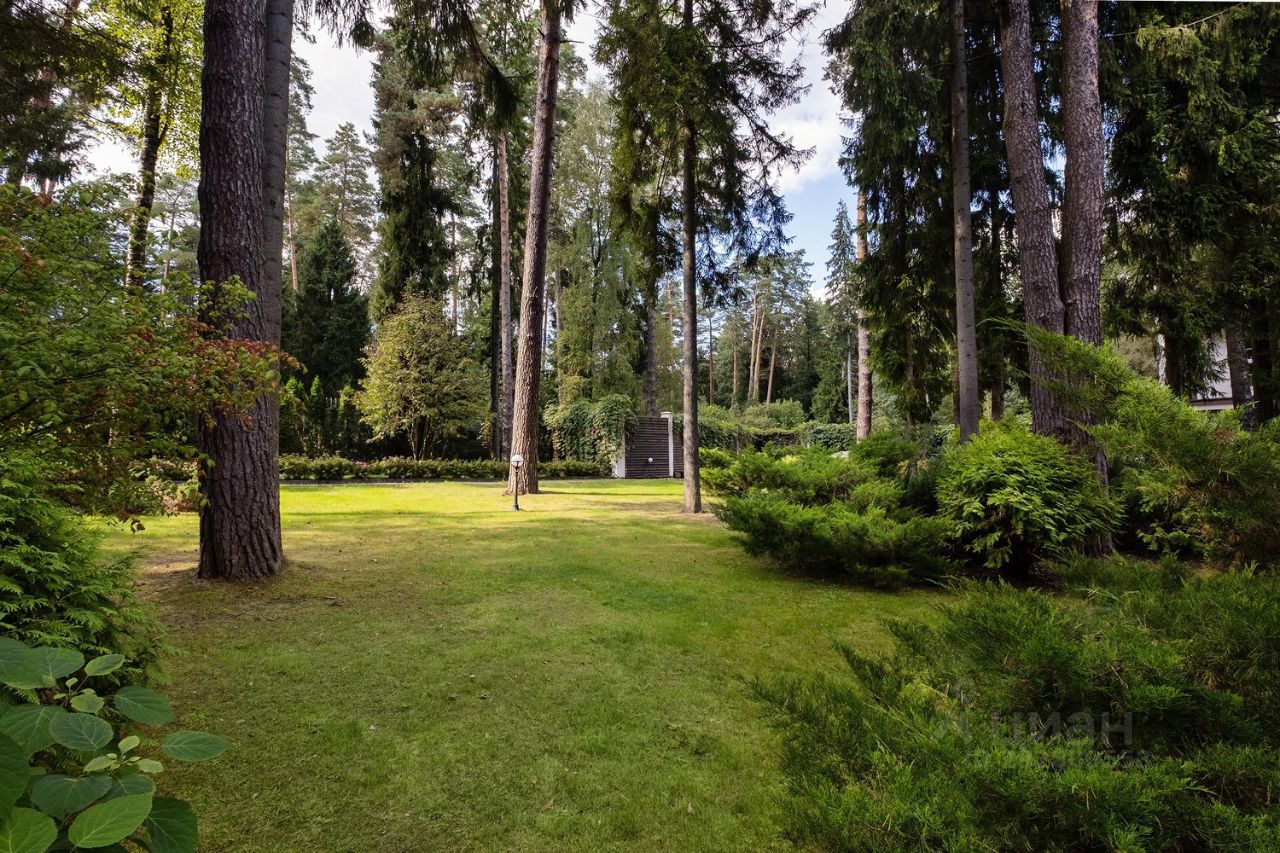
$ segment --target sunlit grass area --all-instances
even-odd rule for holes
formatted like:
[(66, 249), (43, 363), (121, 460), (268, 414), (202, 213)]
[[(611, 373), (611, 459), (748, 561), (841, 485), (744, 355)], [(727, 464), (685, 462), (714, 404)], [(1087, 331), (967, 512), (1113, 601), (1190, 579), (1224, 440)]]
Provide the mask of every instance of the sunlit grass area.
[(195, 581), (196, 516), (148, 519), (143, 533), (110, 532), (111, 547), (140, 550), (147, 597), (155, 603), (180, 654), (167, 661), (168, 691), (187, 725), (229, 737), (234, 748), (214, 763), (167, 770), (166, 787), (194, 804), (202, 822), (203, 850), (740, 850), (782, 847), (785, 801), (776, 734), (750, 688), (751, 679), (837, 667), (836, 639), (870, 650), (886, 646), (883, 618), (926, 616), (938, 594), (880, 593), (790, 576), (746, 554), (714, 517), (683, 517), (678, 482), (569, 481), (548, 483), (546, 494), (525, 497), (518, 515), (494, 483), (286, 486), (282, 495), (288, 571), (275, 581), (244, 587)]

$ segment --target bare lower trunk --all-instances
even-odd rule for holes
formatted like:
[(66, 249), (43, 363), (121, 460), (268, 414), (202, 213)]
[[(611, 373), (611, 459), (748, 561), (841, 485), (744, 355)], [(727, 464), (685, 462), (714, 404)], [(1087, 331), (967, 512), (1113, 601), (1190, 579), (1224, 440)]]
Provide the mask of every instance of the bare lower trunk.
[(647, 416), (654, 417), (658, 415), (657, 397), (658, 393), (658, 337), (657, 284), (656, 280), (646, 283), (644, 298), (645, 321), (644, 326), (644, 411)]
[(971, 196), (968, 129), (968, 91), (966, 57), (964, 0), (952, 0), (951, 56), (952, 74), (951, 99), (951, 133), (954, 246), (954, 266), (956, 322), (956, 419), (962, 444), (977, 433), (980, 415), (972, 249)]
[[(217, 316), (219, 284), (236, 275), (258, 298), (221, 330), (229, 337), (278, 345), (280, 316), (279, 272), (280, 230), (272, 231), (264, 209), (273, 186), (268, 145), (276, 141), (265, 114), (277, 104), (264, 105), (264, 78), (268, 55), (275, 61), (279, 44), (264, 50), (264, 4), (260, 1), (208, 0), (204, 10), (205, 63), (202, 75), (201, 166), (199, 197), (202, 221), (197, 253), (202, 281), (215, 283), (201, 294), (205, 317)], [(201, 495), (199, 577), (242, 581), (274, 575), (281, 567), (278, 455), (278, 398), (271, 394), (260, 397), (244, 419), (239, 413), (213, 412), (199, 433), (199, 446), (207, 460), (200, 468)], [(280, 20), (269, 16), (266, 37), (273, 40), (280, 35)], [(283, 33), (286, 40), (285, 72), (287, 81), (287, 42), (291, 21)], [(273, 276), (266, 269), (274, 256), (277, 262)], [(280, 132), (278, 157), (283, 157), (283, 136)]]
[(846, 380), (846, 400), (849, 425), (854, 427), (856, 419), (856, 411), (854, 403), (855, 391), (855, 380), (853, 364), (853, 347), (851, 335), (846, 333), (846, 362), (845, 366)]
[(738, 326), (738, 321), (735, 320), (735, 328), (732, 347), (732, 372), (731, 407), (735, 407), (738, 403), (740, 399), (740, 373), (738, 340), (740, 333), (740, 329)]
[(497, 162), (499, 224), (499, 299), (500, 383), (501, 451), (504, 459), (510, 453), (514, 404), (514, 363), (512, 333), (512, 275), (509, 188), (509, 169), (506, 132), (500, 132), (496, 142)]
[(990, 392), (991, 419), (996, 422), (1004, 418), (1005, 402), (1005, 372), (1003, 364), (998, 369), (998, 377), (993, 381)]
[(1227, 321), (1224, 334), (1229, 378), (1233, 407), (1244, 411), (1245, 428), (1252, 428), (1251, 410), (1248, 405), (1250, 401), (1250, 379), (1243, 324), (1240, 313), (1232, 312)]
[(715, 368), (714, 355), (715, 338), (714, 331), (714, 318), (709, 315), (708, 318), (708, 405), (714, 405), (714, 366)]
[[(857, 320), (858, 362), (858, 409), (856, 427), (856, 440), (861, 441), (870, 434), (871, 428), (873, 399), (870, 332), (863, 310), (859, 307), (856, 312)], [(865, 262), (868, 253), (866, 200), (863, 191), (859, 189), (857, 199), (857, 259), (859, 264)]]
[(773, 393), (776, 357), (778, 333), (776, 329), (770, 347), (770, 356), (765, 403), (771, 403), (773, 400)]
[[(697, 331), (697, 278), (696, 274), (697, 200), (697, 139), (692, 118), (686, 114), (683, 127), (682, 177), (683, 237), (683, 432), (683, 452), (684, 512), (698, 513), (702, 512), (700, 480), (698, 401), (697, 390), (698, 364)], [(684, 0), (682, 25), (687, 32), (693, 28), (693, 0)]]
[(514, 388), (511, 452), (523, 456), (524, 465), (510, 468), (508, 487), (513, 494), (538, 492), (538, 447), (539, 399), (543, 354), (542, 342), (546, 262), (561, 35), (561, 12), (558, 0), (543, 0), (541, 7), (541, 43), (531, 151), (529, 201), (525, 249), (518, 352)]
[[(1052, 332), (1064, 332), (1064, 309), (1060, 296), (1050, 200), (1045, 176), (1038, 120), (1029, 0), (1005, 0), (1001, 9), (1001, 65), (1005, 86), (1005, 108), (1004, 129), (1015, 212), (1019, 259), (1027, 322)], [(1060, 378), (1033, 348), (1029, 354), (1033, 429), (1042, 434), (1065, 437), (1067, 422), (1062, 405), (1046, 384)]]

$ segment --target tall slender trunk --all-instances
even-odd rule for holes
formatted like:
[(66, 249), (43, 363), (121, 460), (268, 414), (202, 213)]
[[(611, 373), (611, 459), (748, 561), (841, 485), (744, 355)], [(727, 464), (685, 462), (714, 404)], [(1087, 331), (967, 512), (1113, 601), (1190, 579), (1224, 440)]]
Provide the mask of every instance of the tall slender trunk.
[(954, 263), (956, 327), (956, 418), (962, 443), (977, 433), (980, 415), (973, 273), (970, 164), (969, 158), (967, 56), (965, 28), (965, 0), (952, 0), (951, 31), (951, 134), (954, 246)]
[[(1059, 291), (1051, 206), (1045, 177), (1038, 118), (1029, 0), (1003, 0), (1001, 7), (1001, 65), (1005, 88), (1004, 132), (1011, 180), (1011, 192), (1017, 216), (1016, 227), (1026, 320), (1031, 324), (1058, 334), (1064, 332), (1064, 308)], [(1067, 422), (1062, 405), (1046, 383), (1059, 380), (1055, 372), (1033, 348), (1029, 354), (1030, 394), (1033, 428), (1041, 434), (1065, 437)]]
[[(219, 283), (236, 276), (258, 297), (221, 331), (229, 337), (278, 345), (280, 316), (279, 263), (269, 276), (270, 258), (280, 258), (280, 230), (272, 231), (264, 209), (272, 184), (267, 174), (272, 155), (264, 143), (275, 141), (267, 126), (264, 85), (268, 55), (263, 0), (207, 0), (204, 10), (205, 60), (202, 75), (199, 199), (202, 219), (198, 248), (201, 281), (215, 282), (202, 293), (202, 307), (207, 318), (218, 314)], [(199, 446), (208, 461), (200, 465), (200, 488), (204, 503), (200, 517), (199, 577), (232, 580), (254, 579), (276, 574), (282, 565), (279, 504), (278, 445), (278, 397), (266, 393), (250, 408), (248, 424), (238, 413), (214, 411), (198, 435)], [(272, 42), (280, 33), (273, 15), (266, 19)]]
[(490, 424), (489, 449), (493, 460), (504, 459), (502, 434), (504, 426), (501, 416), (500, 351), (500, 321), (499, 310), (501, 274), (500, 269), (500, 252), (498, 236), (500, 230), (498, 194), (499, 169), (497, 156), (495, 152), (492, 177), (493, 197), (491, 207), (490, 271), (490, 323), (488, 348), (489, 370), (489, 420)]
[(732, 383), (730, 405), (732, 407), (736, 407), (740, 399), (739, 347), (740, 328), (736, 319), (735, 320), (734, 330), (732, 344)]
[(515, 391), (512, 331), (512, 272), (509, 191), (509, 169), (506, 132), (502, 131), (497, 134), (496, 149), (498, 189), (499, 251), (499, 318), (500, 366), (499, 377), (501, 389), (500, 408), (501, 425), (500, 438), (500, 451), (504, 459), (510, 454)]
[[(1064, 35), (1064, 88), (1063, 107), (1066, 149), (1064, 205), (1062, 219), (1064, 253), (1061, 286), (1065, 333), (1098, 347), (1102, 342), (1101, 311), (1101, 281), (1105, 154), (1099, 84), (1099, 34), (1097, 0), (1061, 0)], [(1104, 493), (1108, 488), (1108, 465), (1103, 449), (1088, 435), (1087, 426), (1097, 421), (1094, 411), (1068, 412), (1067, 438), (1079, 451), (1092, 459)], [(1089, 552), (1100, 555), (1112, 551), (1110, 535), (1101, 534), (1088, 545)]]
[[(858, 410), (855, 434), (858, 441), (865, 439), (870, 433), (871, 429), (873, 398), (870, 329), (860, 306), (857, 310), (858, 369)], [(868, 253), (866, 200), (864, 191), (859, 187), (857, 198), (857, 260), (860, 265), (866, 260)]]
[(846, 379), (846, 400), (848, 419), (851, 427), (855, 425), (856, 419), (856, 411), (854, 403), (855, 391), (855, 382), (853, 362), (853, 344), (851, 334), (847, 333), (845, 345), (846, 361), (845, 367)]
[(778, 337), (779, 333), (775, 328), (770, 347), (770, 356), (765, 403), (772, 403)]
[(714, 405), (715, 401), (714, 396), (714, 369), (715, 365), (714, 358), (715, 337), (714, 332), (714, 317), (708, 311), (708, 405)]
[(513, 494), (538, 492), (538, 450), (539, 394), (543, 361), (542, 336), (547, 246), (561, 35), (561, 12), (559, 0), (541, 0), (541, 43), (531, 151), (530, 188), (521, 300), (520, 335), (514, 390), (511, 452), (524, 456), (524, 465), (510, 468), (509, 489)]
[(452, 268), (452, 280), (450, 284), (451, 320), (451, 333), (455, 336), (459, 335), (459, 330), (460, 258), (457, 242), (457, 222), (456, 213), (450, 212), (451, 235), (450, 240), (453, 259)]
[(992, 383), (990, 391), (991, 419), (996, 422), (1004, 418), (1005, 404), (1005, 367), (1002, 362), (997, 369), (997, 377)]
[(165, 248), (165, 258), (162, 269), (161, 282), (162, 288), (167, 284), (167, 280), (169, 276), (172, 264), (172, 254), (174, 239), (174, 233), (177, 209), (176, 204), (169, 210)]
[[(684, 512), (700, 514), (701, 510), (697, 379), (698, 375), (696, 246), (697, 228), (697, 175), (697, 136), (692, 117), (686, 112), (682, 128), (683, 144), (682, 158), (683, 266), (683, 460)], [(687, 33), (693, 29), (693, 0), (683, 0), (682, 26)]]
[(658, 321), (657, 288), (656, 274), (650, 273), (650, 280), (646, 282), (643, 298), (645, 315), (644, 322), (644, 410), (646, 416), (654, 417), (658, 415), (657, 397), (658, 393), (658, 338), (657, 329)]
[(148, 236), (156, 185), (156, 167), (161, 141), (161, 111), (162, 97), (158, 82), (152, 81), (147, 84), (144, 94), (143, 111), (144, 115), (140, 154), (139, 189), (132, 217), (126, 264), (126, 282), (131, 286), (140, 288), (144, 285), (145, 279)]

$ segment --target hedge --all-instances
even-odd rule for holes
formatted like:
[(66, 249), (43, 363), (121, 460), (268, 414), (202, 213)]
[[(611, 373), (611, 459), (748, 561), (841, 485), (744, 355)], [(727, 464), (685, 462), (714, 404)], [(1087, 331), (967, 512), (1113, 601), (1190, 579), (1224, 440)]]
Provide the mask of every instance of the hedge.
[[(282, 455), (279, 460), (281, 478), (288, 480), (360, 480), (378, 478), (413, 480), (438, 479), (467, 479), (504, 480), (509, 470), (506, 462), (487, 459), (466, 460), (391, 458), (365, 463), (346, 459), (338, 456), (312, 457), (297, 455)], [(540, 478), (549, 479), (575, 477), (599, 477), (605, 473), (598, 463), (569, 460), (547, 460), (539, 463), (538, 469)]]

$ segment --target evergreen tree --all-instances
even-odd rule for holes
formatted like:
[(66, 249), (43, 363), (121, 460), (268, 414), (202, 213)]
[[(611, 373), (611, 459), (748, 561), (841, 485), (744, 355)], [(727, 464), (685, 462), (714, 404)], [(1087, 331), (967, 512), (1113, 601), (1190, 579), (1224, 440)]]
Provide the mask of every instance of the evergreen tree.
[(304, 205), (299, 212), (299, 223), (302, 233), (311, 233), (330, 220), (336, 221), (359, 266), (363, 264), (371, 249), (372, 237), (376, 226), (377, 194), (368, 173), (373, 163), (372, 151), (364, 144), (353, 123), (342, 123), (325, 142), (325, 151), (315, 164)]
[(299, 360), (314, 380), (322, 382), (325, 395), (336, 397), (342, 386), (356, 384), (361, 375), (360, 359), (369, 337), (367, 298), (353, 287), (356, 271), (354, 259), (337, 218), (331, 218), (308, 242), (300, 257), (300, 288), (286, 302), (283, 343), (285, 350)]
[(802, 68), (781, 58), (784, 40), (812, 16), (812, 9), (787, 0), (741, 5), (718, 0), (682, 0), (678, 20), (667, 6), (653, 0), (612, 0), (597, 48), (597, 58), (608, 67), (616, 88), (644, 113), (655, 145), (671, 162), (680, 162), (681, 243), (683, 254), (683, 446), (686, 512), (701, 512), (697, 419), (698, 391), (698, 283), (713, 293), (727, 285), (725, 269), (715, 256), (725, 252), (750, 261), (781, 243), (781, 227), (788, 217), (771, 181), (776, 170), (803, 161), (804, 154), (787, 138), (769, 130), (766, 118), (770, 112), (795, 100), (801, 90)]

